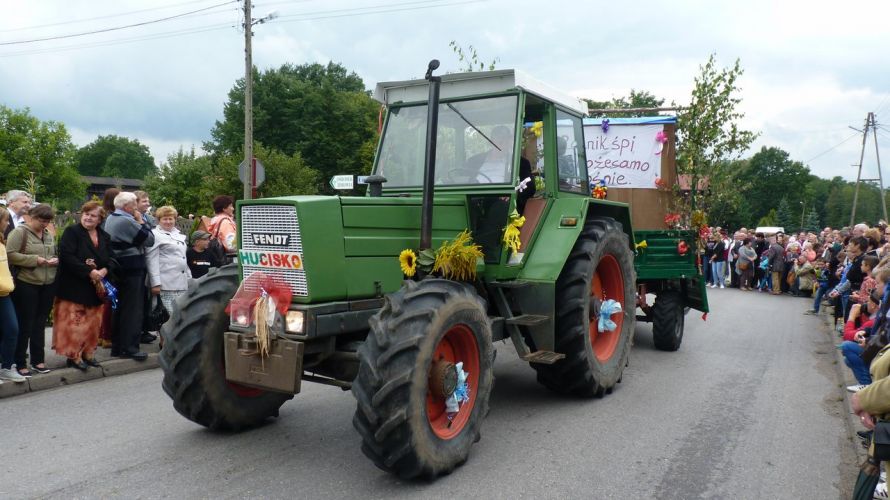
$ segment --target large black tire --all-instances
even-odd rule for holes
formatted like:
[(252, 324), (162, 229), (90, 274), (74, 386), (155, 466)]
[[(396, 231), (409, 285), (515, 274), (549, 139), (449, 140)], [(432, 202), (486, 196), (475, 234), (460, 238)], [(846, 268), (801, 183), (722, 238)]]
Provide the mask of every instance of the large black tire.
[(653, 339), (656, 349), (667, 351), (675, 351), (679, 349), (681, 344), (685, 325), (685, 314), (686, 310), (682, 298), (677, 291), (666, 291), (657, 294), (653, 308)]
[[(420, 282), (406, 281), (400, 290), (388, 296), (381, 311), (369, 321), (371, 329), (366, 341), (358, 351), (360, 363), (358, 375), (351, 390), (358, 403), (353, 422), (362, 439), (362, 451), (381, 469), (404, 478), (425, 477), (430, 479), (449, 472), (466, 461), (472, 444), (479, 440), (481, 424), (488, 411), (489, 398), (493, 382), (493, 350), (490, 325), (484, 302), (470, 285), (442, 279), (427, 279)], [(438, 411), (444, 407), (444, 399), (436, 400), (430, 391), (428, 378), (434, 357), (465, 362), (464, 370), (469, 372), (470, 401), (463, 405), (449, 427), (446, 415)], [(442, 353), (448, 351), (461, 354), (462, 360)]]
[(159, 359), (164, 375), (162, 385), (165, 392), (172, 398), (175, 409), (188, 419), (214, 430), (235, 431), (258, 425), (270, 417), (277, 416), (280, 407), (291, 395), (249, 388), (229, 383), (225, 379), (223, 335), (230, 321), (224, 309), (238, 288), (238, 265), (232, 264), (211, 271), (195, 283), (184, 296), (180, 297), (171, 318), (160, 331), (165, 343)]
[[(534, 364), (539, 382), (554, 391), (584, 397), (601, 397), (612, 389), (620, 380), (626, 364), (635, 328), (635, 272), (629, 242), (619, 223), (609, 217), (592, 217), (587, 220), (557, 281), (556, 292), (555, 351), (566, 357), (552, 365)], [(596, 317), (590, 318), (591, 294), (597, 295), (599, 300), (612, 299), (621, 302), (623, 310), (621, 317), (612, 318), (619, 326), (615, 332), (597, 333)], [(608, 284), (604, 297), (602, 290)]]

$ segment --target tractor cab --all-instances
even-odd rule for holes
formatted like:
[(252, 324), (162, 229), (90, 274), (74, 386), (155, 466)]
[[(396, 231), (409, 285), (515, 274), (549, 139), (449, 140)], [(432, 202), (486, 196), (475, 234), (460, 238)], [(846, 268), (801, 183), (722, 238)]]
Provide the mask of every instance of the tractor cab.
[[(580, 100), (545, 85), (516, 70), (501, 70), (486, 72), (442, 75), (435, 145), (435, 192), (437, 197), (456, 195), (466, 198), (470, 227), (489, 264), (501, 262), (500, 234), (513, 210), (527, 219), (521, 235), (524, 247), (529, 244), (545, 211), (548, 199), (589, 195), (582, 125), (586, 107)], [(388, 109), (374, 166), (374, 173), (384, 177), (382, 196), (420, 196), (422, 191), (428, 114), (428, 83), (425, 79), (378, 83), (374, 96)]]

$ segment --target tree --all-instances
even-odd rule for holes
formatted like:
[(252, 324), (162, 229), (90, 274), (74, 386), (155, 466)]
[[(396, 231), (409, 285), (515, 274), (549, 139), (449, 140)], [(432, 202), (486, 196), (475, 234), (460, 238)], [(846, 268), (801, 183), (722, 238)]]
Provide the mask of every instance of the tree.
[[(342, 66), (331, 62), (326, 66), (317, 63), (297, 66), (286, 64), (279, 68), (254, 73), (254, 139), (268, 148), (279, 151), (288, 156), (298, 153), (307, 166), (319, 172), (318, 187), (329, 191), (326, 180), (336, 174), (369, 174), (376, 146), (379, 105), (371, 99), (360, 77)], [(213, 140), (204, 147), (218, 157), (232, 154), (243, 149), (244, 127), (244, 80), (240, 79), (229, 92), (228, 102), (224, 105), (224, 121), (217, 121), (211, 132)]]
[(77, 169), (82, 175), (137, 179), (142, 179), (156, 172), (157, 168), (147, 146), (141, 144), (138, 140), (114, 135), (98, 136), (95, 141), (78, 150), (76, 156)]
[(813, 205), (807, 213), (806, 216), (803, 229), (807, 231), (817, 231), (821, 229), (819, 216)]
[[(679, 113), (677, 129), (678, 139), (678, 173), (692, 176), (692, 186), (697, 186), (698, 179), (710, 175), (719, 162), (738, 158), (750, 145), (757, 136), (755, 133), (740, 129), (737, 122), (745, 115), (736, 109), (742, 99), (736, 95), (740, 89), (736, 85), (737, 78), (743, 73), (738, 59), (731, 69), (717, 69), (715, 55), (712, 54), (696, 78), (689, 106)], [(701, 209), (709, 209), (710, 194), (695, 190), (692, 197), (692, 204)]]
[[(238, 166), (244, 155), (239, 151), (219, 157), (208, 155), (197, 156), (193, 148), (189, 153), (182, 150), (170, 155), (157, 174), (147, 179), (145, 188), (151, 195), (156, 205), (173, 205), (182, 215), (193, 214), (212, 214), (211, 200), (218, 194), (232, 194), (237, 200), (243, 193), (242, 186), (238, 178)], [(318, 172), (306, 166), (299, 154), (288, 155), (256, 143), (254, 150), (256, 156), (264, 165), (266, 173), (266, 182), (259, 187), (259, 195), (265, 197), (307, 194), (317, 194)]]
[[(811, 175), (808, 168), (801, 163), (791, 160), (788, 153), (776, 147), (764, 147), (748, 160), (735, 162), (731, 183), (723, 189), (735, 189), (751, 210), (751, 220), (764, 216), (772, 208), (776, 208), (776, 201), (785, 198), (789, 206), (798, 206), (802, 201), (806, 202), (807, 187), (815, 177)], [(807, 198), (811, 203), (814, 198)]]
[(460, 64), (465, 65), (458, 70), (461, 72), (486, 71), (490, 71), (494, 70), (496, 65), (501, 60), (497, 57), (493, 58), (490, 62), (486, 63), (479, 58), (476, 48), (472, 45), (469, 45), (466, 51), (453, 39), (448, 45), (457, 56)]
[(762, 226), (769, 227), (773, 227), (777, 225), (777, 216), (776, 209), (772, 209), (763, 217), (761, 217), (755, 226), (758, 227)]
[[(647, 91), (639, 91), (632, 89), (627, 97), (612, 98), (610, 101), (598, 101), (590, 99), (584, 99), (587, 103), (589, 108), (593, 110), (606, 109), (654, 108), (662, 107), (666, 100), (658, 98)], [(610, 117), (633, 117), (650, 116), (658, 113), (638, 111), (636, 112), (616, 112), (607, 114)], [(606, 117), (606, 114), (594, 112), (591, 117)]]
[(794, 216), (792, 213), (787, 199), (783, 197), (780, 202), (776, 211), (776, 222), (778, 226), (782, 227), (787, 231), (792, 231), (797, 225), (794, 221)]
[(32, 193), (38, 201), (52, 203), (61, 208), (72, 208), (85, 198), (85, 185), (81, 180), (74, 166), (74, 155), (77, 149), (71, 142), (70, 136), (62, 123), (51, 121), (42, 121), (31, 115), (29, 109), (17, 110), (0, 105), (0, 193), (12, 189), (23, 189), (33, 173), (33, 183), (37, 190)]

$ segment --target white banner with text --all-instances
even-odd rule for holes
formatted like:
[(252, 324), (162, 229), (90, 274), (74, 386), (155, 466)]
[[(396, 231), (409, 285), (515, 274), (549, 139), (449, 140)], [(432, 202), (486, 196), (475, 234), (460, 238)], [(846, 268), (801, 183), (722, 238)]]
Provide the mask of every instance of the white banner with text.
[(604, 133), (602, 125), (585, 125), (584, 130), (588, 171), (590, 180), (596, 182), (603, 180), (609, 188), (633, 188), (656, 189), (655, 180), (661, 176), (661, 154), (664, 143), (658, 139), (663, 138), (663, 125), (617, 125), (611, 125)]

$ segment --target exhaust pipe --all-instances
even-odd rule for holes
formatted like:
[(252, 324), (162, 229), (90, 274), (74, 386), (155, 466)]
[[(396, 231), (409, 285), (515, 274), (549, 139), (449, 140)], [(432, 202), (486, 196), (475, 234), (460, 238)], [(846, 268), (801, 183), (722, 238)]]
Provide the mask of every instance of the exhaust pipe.
[(421, 222), (421, 234), (419, 250), (431, 249), (434, 186), (435, 182), (435, 163), (439, 98), (439, 92), (441, 77), (437, 76), (432, 76), (432, 72), (439, 68), (440, 62), (434, 59), (429, 62), (425, 78), (429, 83), (428, 114), (426, 141)]

